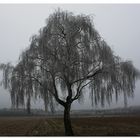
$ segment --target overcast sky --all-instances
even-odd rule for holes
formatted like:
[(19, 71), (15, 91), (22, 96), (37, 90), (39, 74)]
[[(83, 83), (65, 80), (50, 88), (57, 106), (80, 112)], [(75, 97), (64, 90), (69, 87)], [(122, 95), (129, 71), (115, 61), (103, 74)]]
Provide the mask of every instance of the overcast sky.
[[(140, 4), (123, 4), (125, 5), (119, 4), (97, 4), (72, 4), (63, 5), (57, 4), (53, 5), (47, 4), (32, 4), (24, 5), (26, 4), (18, 5), (13, 4), (11, 5), (2, 5), (1, 3), (0, 8), (0, 62), (12, 62), (13, 64), (17, 62), (19, 55), (29, 44), (29, 40), (32, 35), (38, 33), (38, 30), (45, 25), (45, 21), (49, 14), (53, 13), (55, 9), (60, 8), (64, 10), (67, 10), (76, 14), (84, 14), (91, 15), (93, 18), (95, 27), (99, 32), (100, 34), (111, 47), (114, 51), (116, 55), (118, 55), (125, 60), (132, 60), (135, 66), (140, 70), (140, 10)], [(10, 94), (1, 88), (0, 89), (0, 108), (10, 107)], [(135, 95), (134, 99), (129, 99), (129, 105), (140, 105), (140, 82), (137, 82), (136, 86)], [(123, 106), (123, 99), (116, 105), (115, 101), (110, 107), (116, 107)], [(84, 105), (82, 105), (82, 108), (90, 108), (87, 99)], [(40, 101), (33, 107), (42, 107), (42, 102)], [(75, 108), (80, 108), (81, 105), (76, 104), (72, 106)]]

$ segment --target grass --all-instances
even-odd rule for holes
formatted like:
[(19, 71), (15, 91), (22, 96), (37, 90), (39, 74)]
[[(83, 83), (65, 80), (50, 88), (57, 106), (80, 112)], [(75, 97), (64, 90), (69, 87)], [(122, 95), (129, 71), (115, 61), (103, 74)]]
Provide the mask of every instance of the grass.
[[(74, 132), (75, 136), (136, 136), (140, 134), (140, 116), (133, 116), (129, 117), (94, 117), (76, 118), (72, 118), (72, 125)], [(64, 130), (63, 119), (61, 118), (56, 118), (36, 117), (0, 117), (0, 136), (63, 136), (64, 134)]]

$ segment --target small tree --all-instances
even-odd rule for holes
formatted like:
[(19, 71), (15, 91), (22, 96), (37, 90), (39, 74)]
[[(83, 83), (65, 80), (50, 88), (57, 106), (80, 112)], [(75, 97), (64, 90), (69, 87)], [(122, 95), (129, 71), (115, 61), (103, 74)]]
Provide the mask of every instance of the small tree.
[[(17, 95), (20, 94), (19, 90), (25, 93), (37, 94), (41, 93), (46, 101), (46, 103), (50, 104), (52, 109), (54, 108), (54, 100), (56, 102), (64, 107), (64, 117), (65, 135), (73, 135), (73, 132), (71, 124), (70, 115), (71, 104), (76, 100), (82, 99), (86, 93), (83, 88), (87, 87), (89, 91), (91, 96), (91, 100), (92, 104), (96, 104), (100, 103), (103, 107), (106, 100), (109, 104), (112, 100), (112, 96), (115, 95), (117, 101), (119, 93), (123, 93), (129, 97), (133, 95), (135, 85), (135, 81), (139, 74), (130, 61), (122, 61), (119, 57), (114, 55), (113, 51), (101, 37), (94, 27), (93, 23), (90, 17), (85, 15), (78, 15), (76, 16), (71, 13), (63, 11), (58, 10), (48, 17), (46, 26), (41, 29), (38, 35), (33, 36), (31, 40), (31, 45), (22, 55), (18, 65), (13, 69), (12, 77), (17, 79), (12, 80), (11, 84), (13, 93), (17, 91)], [(14, 82), (20, 83), (21, 84), (15, 87)], [(24, 68), (20, 71), (20, 67)]]

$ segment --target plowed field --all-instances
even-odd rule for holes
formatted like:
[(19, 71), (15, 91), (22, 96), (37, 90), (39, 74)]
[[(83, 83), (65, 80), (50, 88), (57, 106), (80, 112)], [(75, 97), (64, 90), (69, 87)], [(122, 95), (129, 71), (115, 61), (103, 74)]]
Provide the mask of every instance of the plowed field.
[[(140, 117), (134, 117), (136, 116), (132, 117), (90, 117), (76, 118), (72, 118), (72, 124), (75, 136), (139, 136), (140, 134)], [(64, 134), (64, 130), (63, 119), (61, 118), (57, 118), (37, 117), (0, 117), (0, 136), (63, 136)]]

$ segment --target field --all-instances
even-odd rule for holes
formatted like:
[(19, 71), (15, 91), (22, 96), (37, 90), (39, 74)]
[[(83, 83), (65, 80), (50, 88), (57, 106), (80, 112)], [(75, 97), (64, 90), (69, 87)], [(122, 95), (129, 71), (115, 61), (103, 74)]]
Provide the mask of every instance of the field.
[[(140, 116), (133, 116), (129, 117), (88, 117), (76, 118), (72, 118), (72, 124), (75, 135), (76, 136), (139, 136), (140, 134)], [(63, 119), (61, 118), (57, 118), (37, 117), (0, 117), (0, 136), (63, 136), (64, 134)]]

